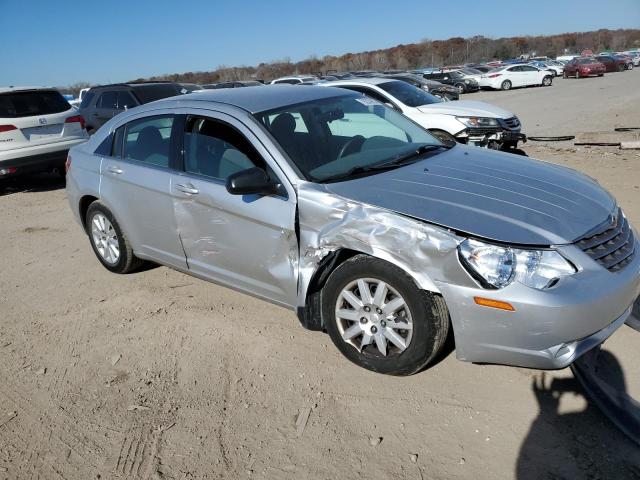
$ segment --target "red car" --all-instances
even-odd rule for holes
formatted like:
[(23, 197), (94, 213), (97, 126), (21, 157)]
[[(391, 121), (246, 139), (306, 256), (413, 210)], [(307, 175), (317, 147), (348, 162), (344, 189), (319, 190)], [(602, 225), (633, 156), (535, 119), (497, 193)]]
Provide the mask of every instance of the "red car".
[(600, 55), (596, 57), (597, 61), (605, 65), (606, 69), (606, 72), (618, 72), (626, 70), (627, 66), (625, 60), (622, 58), (606, 55)]
[(600, 76), (604, 75), (606, 68), (604, 64), (592, 57), (578, 57), (565, 64), (563, 74), (564, 78), (573, 77), (577, 78), (595, 75)]

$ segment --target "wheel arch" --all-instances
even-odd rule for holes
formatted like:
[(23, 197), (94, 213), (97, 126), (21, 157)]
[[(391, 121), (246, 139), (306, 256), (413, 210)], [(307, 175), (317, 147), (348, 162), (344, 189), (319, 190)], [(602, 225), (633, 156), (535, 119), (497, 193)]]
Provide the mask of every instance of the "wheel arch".
[(90, 205), (94, 202), (100, 199), (93, 195), (85, 195), (80, 198), (78, 206), (78, 210), (83, 227), (86, 233), (87, 228), (86, 221), (86, 216)]
[(340, 248), (330, 252), (321, 259), (307, 284), (299, 287), (304, 290), (304, 304), (297, 307), (297, 316), (303, 327), (310, 330), (324, 330), (324, 319), (322, 315), (321, 300), (322, 289), (332, 272), (346, 261), (357, 255), (364, 255), (382, 260), (401, 268), (415, 283), (419, 289), (440, 295), (440, 291), (432, 280), (423, 273), (419, 275), (405, 264), (394, 260), (392, 256), (383, 252), (374, 254), (349, 248)]

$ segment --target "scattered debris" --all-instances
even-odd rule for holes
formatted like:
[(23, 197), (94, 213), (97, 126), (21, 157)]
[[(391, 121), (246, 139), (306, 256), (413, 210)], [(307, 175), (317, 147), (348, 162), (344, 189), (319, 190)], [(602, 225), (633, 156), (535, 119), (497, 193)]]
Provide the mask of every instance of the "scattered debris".
[(417, 463), (418, 458), (418, 454), (417, 454), (413, 453), (415, 454), (410, 454), (410, 459), (412, 463)]
[(296, 423), (296, 437), (301, 438), (303, 434), (307, 424), (311, 411), (311, 407), (303, 407), (300, 411), (297, 418)]
[(45, 367), (43, 367), (39, 369), (34, 373), (39, 376), (44, 375), (46, 374), (47, 370)]
[(143, 411), (150, 410), (150, 407), (145, 406), (141, 405), (131, 405), (126, 409), (129, 411)]
[(384, 437), (370, 437), (369, 440), (369, 444), (372, 446), (376, 446), (380, 444), (382, 442), (383, 438)]
[(12, 420), (17, 417), (17, 412), (13, 411), (8, 414), (8, 418), (0, 422), (0, 427), (4, 426), (6, 424)]
[(620, 149), (626, 150), (635, 149), (640, 149), (640, 141), (622, 141), (624, 142), (620, 142)]
[(458, 463), (461, 465), (466, 463), (466, 461), (464, 457), (461, 457)]
[(112, 366), (115, 366), (120, 360), (122, 356), (120, 355), (122, 354), (117, 354), (111, 357), (111, 362)]

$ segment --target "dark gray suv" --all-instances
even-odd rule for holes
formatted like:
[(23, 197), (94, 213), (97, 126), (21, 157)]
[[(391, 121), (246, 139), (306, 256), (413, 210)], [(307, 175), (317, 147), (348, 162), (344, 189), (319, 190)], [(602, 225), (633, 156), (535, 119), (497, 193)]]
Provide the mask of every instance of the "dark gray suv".
[(80, 106), (80, 113), (85, 120), (87, 131), (92, 133), (109, 120), (122, 111), (153, 101), (186, 93), (179, 84), (167, 82), (148, 82), (144, 83), (129, 83), (115, 84), (92, 87), (85, 95)]

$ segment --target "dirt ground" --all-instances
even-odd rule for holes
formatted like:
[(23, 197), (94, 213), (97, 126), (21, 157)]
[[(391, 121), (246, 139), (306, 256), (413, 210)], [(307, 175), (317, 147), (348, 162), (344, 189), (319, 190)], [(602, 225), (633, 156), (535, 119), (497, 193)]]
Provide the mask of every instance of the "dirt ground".
[[(325, 334), (302, 330), (294, 313), (160, 266), (127, 276), (112, 275), (100, 265), (68, 207), (63, 184), (53, 176), (44, 175), (8, 182), (0, 190), (0, 479), (205, 479), (218, 478), (285, 479), (477, 479), (517, 479), (640, 478), (640, 451), (588, 403), (569, 370), (550, 372), (459, 362), (451, 349), (437, 365), (408, 379), (377, 375), (354, 366), (340, 355)], [(640, 71), (577, 81), (558, 79), (553, 87), (469, 95), (469, 99), (493, 102), (517, 112), (528, 134), (562, 134), (640, 125)], [(640, 151), (575, 147), (571, 144), (529, 144), (524, 148), (528, 155), (584, 170), (612, 191), (636, 227), (640, 225)], [(637, 391), (640, 334), (625, 326), (604, 346), (620, 363), (628, 389)]]

